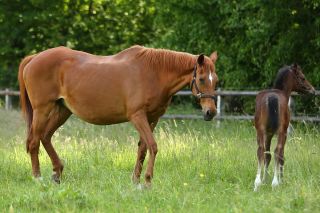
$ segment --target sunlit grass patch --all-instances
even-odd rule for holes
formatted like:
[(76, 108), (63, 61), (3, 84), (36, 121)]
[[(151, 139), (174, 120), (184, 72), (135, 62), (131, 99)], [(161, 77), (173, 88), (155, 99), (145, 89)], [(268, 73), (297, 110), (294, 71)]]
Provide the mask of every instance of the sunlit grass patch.
[[(276, 190), (271, 189), (271, 178), (257, 192), (253, 192), (253, 183), (256, 172), (256, 149), (255, 132), (252, 122), (245, 121), (235, 122), (221, 122), (219, 128), (216, 121), (209, 122), (190, 120), (161, 120), (154, 133), (159, 149), (156, 162), (152, 189), (142, 190), (131, 183), (131, 176), (135, 162), (139, 136), (130, 123), (110, 126), (93, 126), (73, 117), (53, 136), (53, 144), (65, 164), (61, 185), (54, 184), (51, 180), (52, 166), (46, 151), (41, 147), (40, 158), (43, 180), (38, 182), (31, 177), (31, 163), (25, 149), (25, 134), (24, 125), (17, 112), (10, 112), (5, 115), (17, 119), (14, 124), (10, 124), (10, 129), (6, 131), (7, 126), (2, 126), (0, 132), (7, 132), (10, 134), (0, 135), (0, 209), (4, 211), (31, 212), (116, 212), (244, 212), (278, 212), (320, 212), (320, 183), (319, 130), (318, 126), (303, 124), (294, 124), (294, 130), (289, 136), (285, 151), (285, 174), (284, 183)], [(273, 160), (269, 172), (273, 175)], [(272, 145), (272, 151), (276, 142), (274, 138)]]

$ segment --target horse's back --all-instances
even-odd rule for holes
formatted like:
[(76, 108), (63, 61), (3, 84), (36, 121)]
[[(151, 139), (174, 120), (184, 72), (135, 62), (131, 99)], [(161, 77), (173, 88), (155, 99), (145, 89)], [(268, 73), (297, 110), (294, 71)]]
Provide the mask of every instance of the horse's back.
[(161, 94), (166, 91), (160, 86), (159, 72), (151, 71), (149, 67), (144, 66), (146, 62), (142, 60), (143, 55), (140, 54), (147, 48), (139, 46), (134, 46), (112, 56), (99, 56), (63, 47), (52, 48), (39, 53), (32, 61), (25, 70), (25, 79), (28, 93), (30, 93), (30, 98), (33, 105), (44, 105), (48, 103), (53, 103), (61, 99), (68, 109), (79, 117), (88, 122), (96, 124), (108, 124), (124, 122), (129, 120), (131, 115), (143, 107), (150, 114), (161, 114), (165, 111), (161, 109), (167, 105), (168, 99)]
[(255, 117), (255, 127), (258, 129), (262, 129), (266, 131), (274, 132), (278, 130), (279, 126), (281, 126), (283, 122), (287, 122), (289, 118), (289, 114), (286, 97), (284, 93), (280, 90), (276, 89), (270, 89), (268, 90), (264, 90), (259, 93), (256, 98)]

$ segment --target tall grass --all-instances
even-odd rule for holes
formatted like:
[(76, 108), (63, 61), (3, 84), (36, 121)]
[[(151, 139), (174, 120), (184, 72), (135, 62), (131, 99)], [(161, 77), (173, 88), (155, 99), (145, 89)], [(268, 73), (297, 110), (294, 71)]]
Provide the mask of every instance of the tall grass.
[(320, 212), (320, 145), (319, 126), (304, 124), (294, 124), (294, 131), (288, 138), (285, 153), (285, 176), (283, 185), (272, 191), (270, 178), (257, 192), (253, 192), (253, 183), (256, 171), (256, 150), (255, 131), (252, 123), (247, 121), (221, 122), (219, 128), (216, 121), (209, 122), (190, 120), (162, 120), (154, 131), (159, 150), (156, 162), (152, 190), (140, 190), (131, 183), (131, 175), (136, 157), (138, 135), (133, 127), (128, 123), (110, 126), (96, 126), (85, 123), (73, 117), (54, 135), (53, 143), (65, 164), (65, 168), (61, 185), (51, 183), (52, 165), (42, 146), (40, 156), (43, 181), (32, 180), (30, 159), (25, 150), (24, 125), (18, 113), (0, 111), (0, 209), (5, 212), (147, 212)]

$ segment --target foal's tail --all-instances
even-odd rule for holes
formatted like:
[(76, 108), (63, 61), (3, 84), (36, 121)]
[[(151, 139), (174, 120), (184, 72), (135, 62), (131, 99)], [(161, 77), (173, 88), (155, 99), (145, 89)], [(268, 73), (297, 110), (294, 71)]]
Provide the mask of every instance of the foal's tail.
[(268, 99), (267, 103), (268, 107), (268, 115), (269, 113), (268, 120), (268, 125), (271, 129), (271, 130), (275, 132), (278, 129), (279, 125), (279, 107), (278, 98), (275, 96), (269, 96)]
[[(28, 135), (31, 130), (31, 126), (33, 117), (33, 110), (26, 89), (23, 77), (23, 72), (25, 67), (32, 59), (35, 55), (32, 55), (25, 57), (21, 62), (19, 66), (19, 71), (18, 76), (20, 91), (20, 100), (21, 110), (27, 123), (27, 129)], [(30, 140), (27, 140), (26, 149), (27, 147), (27, 153), (29, 150), (29, 146), (28, 141)]]

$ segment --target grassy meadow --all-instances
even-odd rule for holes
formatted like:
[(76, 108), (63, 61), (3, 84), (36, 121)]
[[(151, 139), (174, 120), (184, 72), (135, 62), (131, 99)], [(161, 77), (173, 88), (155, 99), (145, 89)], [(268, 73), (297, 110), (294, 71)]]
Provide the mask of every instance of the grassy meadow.
[[(58, 153), (65, 163), (65, 168), (61, 185), (51, 182), (52, 165), (43, 147), (40, 152), (40, 161), (43, 181), (35, 181), (31, 176), (31, 162), (25, 150), (25, 128), (19, 112), (0, 110), (0, 212), (7, 212), (320, 212), (320, 143), (319, 126), (302, 123), (293, 124), (294, 130), (289, 136), (285, 151), (285, 176), (283, 184), (274, 191), (271, 186), (271, 178), (257, 192), (253, 192), (253, 184), (256, 172), (256, 144), (253, 123), (249, 121), (221, 121), (219, 128), (217, 121), (207, 122), (200, 120), (161, 120), (155, 131), (155, 136), (159, 150), (154, 171), (153, 188), (146, 190), (140, 190), (131, 183), (131, 175), (136, 157), (138, 135), (130, 123), (108, 126), (96, 126), (82, 122), (73, 116), (56, 133), (53, 139), (53, 143)], [(272, 160), (270, 171), (272, 175), (273, 165)], [(272, 150), (275, 144), (273, 139)]]

